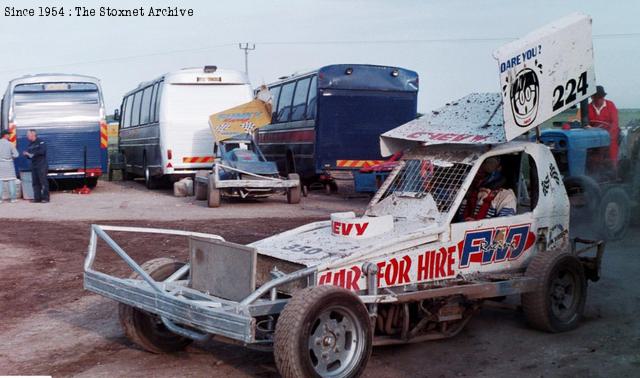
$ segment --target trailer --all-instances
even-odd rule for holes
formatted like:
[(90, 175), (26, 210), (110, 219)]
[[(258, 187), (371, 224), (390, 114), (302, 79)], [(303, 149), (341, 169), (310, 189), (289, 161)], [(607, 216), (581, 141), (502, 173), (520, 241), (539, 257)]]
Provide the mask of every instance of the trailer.
[[(181, 231), (93, 225), (85, 266), (84, 287), (119, 303), (120, 320), (126, 335), (145, 350), (156, 353), (180, 350), (194, 340), (218, 339), (273, 350), (276, 365), (282, 377), (357, 377), (364, 371), (373, 346), (410, 343), (454, 337), (487, 301), (519, 295), (522, 310), (531, 327), (553, 333), (577, 328), (585, 307), (588, 280), (598, 281), (605, 245), (601, 240), (569, 239), (570, 204), (552, 152), (544, 144), (514, 139), (554, 115), (549, 97), (555, 84), (586, 68), (592, 74), (591, 18), (573, 14), (503, 48), (496, 54), (501, 65), (508, 61), (510, 79), (525, 69), (509, 59), (518, 52), (542, 45), (546, 55), (537, 58), (550, 71), (538, 84), (534, 112), (518, 103), (510, 107), (513, 91), (521, 91), (519, 79), (503, 93), (471, 94), (380, 136), (382, 156), (405, 150), (403, 158), (374, 196), (362, 217), (347, 211), (243, 246), (226, 241), (220, 236)], [(139, 266), (108, 234), (116, 232), (160, 233), (185, 236), (188, 240), (189, 260), (185, 262), (159, 257)], [(487, 163), (499, 161), (504, 169), (499, 191), (513, 197), (512, 212), (495, 212), (493, 216), (466, 219), (459, 216), (471, 195), (478, 176), (486, 173)], [(128, 279), (102, 273), (94, 267), (99, 242), (105, 242), (134, 272)], [(516, 95), (514, 101), (527, 100)]]

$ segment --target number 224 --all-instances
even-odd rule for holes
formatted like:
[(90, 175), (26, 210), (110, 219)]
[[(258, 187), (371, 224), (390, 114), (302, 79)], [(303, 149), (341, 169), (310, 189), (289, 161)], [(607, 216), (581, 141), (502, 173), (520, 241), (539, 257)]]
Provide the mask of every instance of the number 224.
[[(587, 80), (587, 71), (581, 73), (578, 79), (577, 84), (575, 79), (568, 80), (566, 84), (555, 87), (553, 94), (554, 101), (553, 104), (553, 111), (559, 110), (564, 107), (565, 103), (571, 103), (576, 100), (577, 93), (579, 92), (584, 96), (587, 92), (588, 85)], [(567, 93), (567, 97), (564, 99), (565, 89)]]

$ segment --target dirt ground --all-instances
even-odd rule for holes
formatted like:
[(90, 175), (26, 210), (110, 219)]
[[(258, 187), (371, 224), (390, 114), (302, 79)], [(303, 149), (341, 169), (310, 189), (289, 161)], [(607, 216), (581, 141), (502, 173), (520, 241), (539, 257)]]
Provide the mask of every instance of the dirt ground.
[[(0, 374), (44, 374), (56, 376), (100, 377), (149, 376), (159, 377), (190, 376), (272, 377), (278, 376), (271, 354), (213, 342), (192, 345), (184, 352), (171, 355), (155, 355), (140, 350), (125, 338), (117, 320), (117, 305), (110, 300), (85, 292), (82, 287), (82, 267), (89, 234), (89, 221), (37, 221), (0, 219), (0, 314)], [(508, 310), (487, 308), (482, 310), (457, 337), (448, 340), (374, 349), (365, 376), (370, 377), (503, 377), (515, 375), (529, 377), (637, 377), (640, 370), (640, 328), (637, 316), (640, 311), (640, 286), (635, 278), (640, 262), (637, 246), (640, 242), (640, 230), (634, 229), (626, 240), (608, 245), (601, 281), (590, 285), (585, 319), (580, 328), (566, 334), (548, 334), (528, 329), (521, 313)], [(317, 219), (307, 217), (289, 218), (194, 220), (175, 222), (155, 222), (135, 220), (108, 220), (101, 223), (178, 228), (220, 234), (231, 241), (245, 243)], [(116, 239), (139, 262), (159, 256), (182, 258), (186, 255), (186, 243), (161, 236), (143, 237), (120, 234)], [(123, 275), (128, 273), (122, 264), (117, 264), (115, 256), (101, 249), (97, 262), (101, 268)]]

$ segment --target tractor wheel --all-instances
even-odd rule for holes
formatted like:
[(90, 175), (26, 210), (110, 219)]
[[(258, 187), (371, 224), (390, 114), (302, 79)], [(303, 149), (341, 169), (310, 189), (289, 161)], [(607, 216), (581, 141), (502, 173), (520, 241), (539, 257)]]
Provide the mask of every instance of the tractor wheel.
[(548, 251), (540, 251), (532, 260), (526, 271), (525, 276), (537, 279), (536, 287), (534, 291), (522, 294), (522, 306), (528, 322), (533, 328), (554, 333), (568, 331), (576, 328), (584, 310), (586, 298), (587, 284), (583, 267), (578, 258), (567, 252), (550, 250)]
[[(126, 336), (133, 342), (142, 348), (150, 352), (155, 353), (175, 352), (182, 350), (193, 341), (192, 340), (176, 334), (168, 330), (162, 322), (159, 316), (147, 312), (128, 305), (120, 303), (118, 309), (120, 322), (124, 330)], [(166, 258), (157, 258), (148, 261), (141, 265), (144, 271), (148, 273), (154, 280), (161, 281), (167, 278), (185, 264)], [(135, 273), (129, 277), (135, 279), (139, 279), (138, 273)]]
[(198, 177), (208, 177), (209, 173), (210, 172), (204, 171), (198, 171), (194, 180), (195, 189), (194, 187), (195, 200), (206, 200), (207, 198), (207, 184), (203, 183), (198, 180)]
[(318, 286), (303, 289), (294, 294), (283, 310), (276, 325), (274, 345), (274, 355), (277, 368), (284, 378), (303, 377), (356, 377), (362, 374), (372, 351), (372, 329), (367, 309), (357, 296), (349, 291), (335, 286)]
[(601, 223), (599, 228), (602, 237), (606, 240), (619, 240), (624, 237), (628, 229), (630, 218), (630, 200), (625, 190), (620, 187), (613, 187), (605, 191), (600, 202), (597, 220)]
[[(287, 202), (290, 204), (296, 204), (300, 203), (301, 195), (301, 184), (302, 186), (301, 182), (298, 186), (290, 188), (287, 189)], [(290, 180), (298, 180), (300, 183), (300, 178), (298, 174), (294, 173), (290, 173), (288, 176), (289, 181)]]
[(214, 174), (209, 176), (209, 183), (207, 189), (207, 199), (208, 207), (213, 208), (220, 207), (221, 201), (221, 194), (220, 189), (215, 188)]

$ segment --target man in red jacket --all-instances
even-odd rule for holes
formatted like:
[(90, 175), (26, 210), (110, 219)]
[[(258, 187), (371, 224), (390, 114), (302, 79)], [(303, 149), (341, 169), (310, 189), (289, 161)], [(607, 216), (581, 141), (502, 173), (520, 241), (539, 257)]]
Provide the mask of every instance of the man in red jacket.
[(618, 119), (618, 110), (613, 102), (605, 99), (606, 93), (603, 86), (596, 86), (596, 92), (591, 98), (591, 102), (588, 107), (589, 120), (590, 126), (601, 128), (607, 130), (610, 136), (609, 158), (615, 170), (617, 168), (619, 137), (620, 131)]

